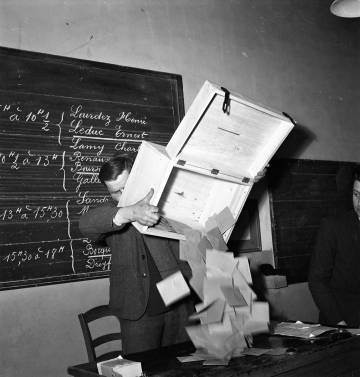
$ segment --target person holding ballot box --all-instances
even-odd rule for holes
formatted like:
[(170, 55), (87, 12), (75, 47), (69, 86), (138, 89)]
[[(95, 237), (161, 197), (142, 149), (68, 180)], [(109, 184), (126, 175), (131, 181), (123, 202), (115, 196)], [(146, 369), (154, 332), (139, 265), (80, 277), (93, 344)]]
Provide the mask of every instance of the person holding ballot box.
[(311, 259), (309, 277), (309, 287), (315, 302), (320, 310), (319, 323), (332, 326), (340, 325), (356, 328), (360, 327), (360, 168), (358, 167), (354, 172), (352, 184), (352, 193), (353, 209), (335, 218), (329, 218), (324, 220), (320, 228), (315, 251)]
[(185, 324), (189, 316), (194, 310), (191, 296), (171, 305), (166, 306), (156, 286), (157, 283), (180, 271), (186, 279), (190, 279), (191, 271), (187, 263), (179, 260), (179, 246), (177, 240), (143, 235), (131, 223), (136, 221), (144, 225), (151, 226), (157, 223), (160, 217), (156, 206), (150, 204), (150, 200), (153, 194), (153, 189), (141, 200), (133, 205), (122, 207), (116, 207), (132, 168), (132, 159), (123, 155), (115, 157), (103, 164), (99, 173), (99, 179), (106, 187), (111, 197), (109, 201), (101, 206), (90, 210), (80, 218), (79, 225), (80, 230), (84, 236), (97, 241), (104, 240), (111, 250), (110, 293), (109, 304), (114, 313), (120, 320), (123, 354), (139, 352), (189, 340), (185, 330)]

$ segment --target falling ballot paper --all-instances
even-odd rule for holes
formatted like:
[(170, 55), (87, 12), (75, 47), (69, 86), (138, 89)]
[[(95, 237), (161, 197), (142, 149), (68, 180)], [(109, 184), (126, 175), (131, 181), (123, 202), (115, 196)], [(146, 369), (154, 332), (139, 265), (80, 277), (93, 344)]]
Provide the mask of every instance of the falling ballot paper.
[(190, 290), (181, 272), (177, 270), (177, 272), (169, 276), (156, 284), (158, 290), (163, 300), (165, 305), (168, 306), (173, 303), (189, 295), (190, 294)]

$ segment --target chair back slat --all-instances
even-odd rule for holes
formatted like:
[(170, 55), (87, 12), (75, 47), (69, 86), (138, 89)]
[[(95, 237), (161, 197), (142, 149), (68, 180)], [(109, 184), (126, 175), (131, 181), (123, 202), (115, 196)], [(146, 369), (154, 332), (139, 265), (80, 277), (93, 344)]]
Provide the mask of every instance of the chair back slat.
[(121, 334), (119, 333), (110, 333), (101, 336), (97, 338), (93, 339), (93, 345), (95, 348), (103, 344), (108, 343), (112, 341), (121, 340)]
[(121, 350), (117, 351), (110, 351), (100, 355), (96, 353), (96, 348), (104, 344), (117, 340), (121, 340), (121, 332), (119, 331), (107, 333), (97, 337), (93, 337), (90, 329), (89, 324), (90, 323), (103, 318), (108, 317), (115, 317), (118, 321), (118, 319), (112, 312), (108, 305), (102, 305), (93, 308), (83, 313), (78, 314), (78, 318), (81, 326), (89, 362), (100, 361), (112, 358), (118, 356), (121, 352)]

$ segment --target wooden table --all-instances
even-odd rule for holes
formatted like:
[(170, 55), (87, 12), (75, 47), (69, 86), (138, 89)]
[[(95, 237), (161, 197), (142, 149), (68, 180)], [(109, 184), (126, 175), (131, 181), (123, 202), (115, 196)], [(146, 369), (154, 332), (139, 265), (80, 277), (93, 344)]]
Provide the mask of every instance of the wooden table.
[[(272, 356), (264, 354), (260, 356), (244, 356), (231, 359), (228, 366), (203, 366), (202, 362), (180, 363), (175, 357), (186, 355), (195, 350), (190, 343), (186, 343), (152, 351), (125, 356), (125, 358), (136, 361), (141, 361), (143, 370), (147, 376), (160, 377), (213, 377), (223, 376), (227, 377), (240, 376), (262, 377), (271, 376), (292, 377), (296, 376), (317, 377), (325, 376), (330, 377), (350, 377), (360, 376), (360, 336), (345, 338), (324, 337), (314, 341), (304, 340), (286, 337), (272, 336), (262, 336), (255, 339), (255, 346), (268, 348), (287, 347), (287, 352), (278, 356)], [(99, 377), (95, 362), (68, 367), (68, 373), (75, 377)]]

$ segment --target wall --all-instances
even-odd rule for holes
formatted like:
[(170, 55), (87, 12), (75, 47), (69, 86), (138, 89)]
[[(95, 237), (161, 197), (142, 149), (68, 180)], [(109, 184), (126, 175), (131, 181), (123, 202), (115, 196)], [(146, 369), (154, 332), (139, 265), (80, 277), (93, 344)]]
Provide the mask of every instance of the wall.
[[(208, 79), (251, 98), (257, 102), (291, 114), (300, 124), (279, 153), (284, 156), (301, 158), (358, 161), (359, 129), (359, 93), (356, 79), (359, 63), (359, 25), (357, 20), (341, 19), (329, 14), (330, 1), (314, 0), (120, 0), (1, 0), (0, 5), (0, 45), (8, 47), (182, 74), (184, 87), (185, 107), (189, 106), (204, 80)], [(85, 361), (85, 353), (76, 316), (79, 311), (107, 301), (108, 295), (107, 279), (0, 292), (0, 363), (1, 373), (4, 377), (47, 376), (57, 377), (64, 376), (68, 365)]]
[(5, 377), (24, 376), (66, 376), (66, 366), (85, 362), (87, 358), (85, 347), (83, 343), (81, 329), (77, 317), (77, 313), (86, 310), (95, 304), (104, 304), (108, 301), (107, 296), (108, 282), (104, 279), (53, 285), (39, 287), (4, 291), (0, 292), (0, 321), (1, 325), (0, 342), (0, 375)]

